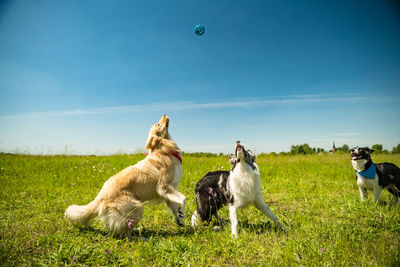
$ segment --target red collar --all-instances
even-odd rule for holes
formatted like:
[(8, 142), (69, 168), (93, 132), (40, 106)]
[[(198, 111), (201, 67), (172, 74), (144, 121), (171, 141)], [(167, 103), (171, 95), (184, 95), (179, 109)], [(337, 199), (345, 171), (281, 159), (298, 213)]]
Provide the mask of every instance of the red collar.
[[(168, 153), (176, 157), (180, 162), (182, 165), (182, 159), (180, 155), (178, 153), (174, 152), (173, 153), (172, 151)], [(146, 157), (149, 153), (145, 153)]]
[(169, 153), (177, 158), (180, 162), (182, 165), (182, 159), (180, 155), (178, 153), (174, 152), (170, 151), (172, 152), (169, 152)]

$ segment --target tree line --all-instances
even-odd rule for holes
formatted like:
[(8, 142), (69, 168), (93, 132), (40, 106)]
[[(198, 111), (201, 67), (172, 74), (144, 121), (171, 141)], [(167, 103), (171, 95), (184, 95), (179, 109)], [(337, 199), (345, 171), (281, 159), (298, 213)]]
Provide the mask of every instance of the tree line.
[[(328, 152), (334, 152), (331, 150), (326, 150), (323, 148), (315, 147), (311, 147), (307, 143), (303, 144), (297, 145), (292, 145), (289, 152), (282, 152), (278, 153), (274, 152), (268, 153), (272, 155), (278, 155), (276, 154), (282, 155), (315, 154), (323, 153)], [(396, 154), (400, 154), (400, 143), (395, 147), (393, 147), (391, 151), (384, 149), (382, 144), (376, 144), (370, 147), (376, 151), (373, 153), (391, 154), (389, 153)], [(222, 153), (218, 153), (196, 152), (192, 153), (182, 152), (183, 156), (188, 155), (199, 157), (215, 157), (225, 155)], [(336, 152), (343, 153), (349, 153), (351, 149), (346, 143), (340, 147), (336, 147)], [(264, 155), (267, 153), (261, 153), (260, 155)]]
[[(290, 152), (284, 154), (312, 154), (324, 152), (326, 151), (322, 148), (314, 147), (310, 147), (309, 145), (305, 143), (306, 144), (296, 145), (292, 145), (291, 148)], [(399, 144), (395, 147), (393, 147), (391, 151), (384, 149), (382, 144), (376, 144), (370, 147), (376, 151), (373, 153), (394, 154), (400, 154), (400, 144)], [(335, 148), (336, 152), (350, 152), (350, 147), (346, 144), (345, 144), (340, 147)], [(331, 150), (327, 151), (325, 152), (334, 152)]]

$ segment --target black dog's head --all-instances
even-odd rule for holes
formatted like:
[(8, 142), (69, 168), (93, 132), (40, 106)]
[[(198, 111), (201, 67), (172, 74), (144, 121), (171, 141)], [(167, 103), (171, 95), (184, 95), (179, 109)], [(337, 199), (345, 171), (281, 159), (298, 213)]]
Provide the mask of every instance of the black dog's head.
[(356, 147), (351, 150), (351, 156), (353, 168), (358, 171), (363, 171), (369, 168), (369, 167), (372, 163), (371, 157), (370, 155), (374, 150), (367, 147)]
[(363, 159), (365, 160), (369, 160), (371, 159), (370, 155), (374, 150), (367, 147), (356, 147), (351, 150), (351, 154), (352, 160), (359, 160)]
[(236, 142), (235, 150), (235, 154), (233, 154), (229, 155), (231, 167), (231, 170), (233, 170), (238, 162), (242, 161), (246, 163), (252, 167), (254, 170), (255, 166), (255, 164), (254, 166), (256, 156), (249, 150), (245, 150), (245, 149), (242, 143), (239, 141)]

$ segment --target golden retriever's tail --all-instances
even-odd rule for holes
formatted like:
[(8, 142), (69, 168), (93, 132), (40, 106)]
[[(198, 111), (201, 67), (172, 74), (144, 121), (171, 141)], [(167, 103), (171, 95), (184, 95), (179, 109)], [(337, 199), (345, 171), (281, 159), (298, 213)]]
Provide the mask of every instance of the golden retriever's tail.
[(72, 205), (67, 208), (64, 215), (69, 220), (75, 223), (77, 223), (81, 225), (87, 225), (91, 220), (92, 219), (98, 215), (99, 201), (95, 199), (87, 205), (81, 205), (83, 206), (76, 205)]

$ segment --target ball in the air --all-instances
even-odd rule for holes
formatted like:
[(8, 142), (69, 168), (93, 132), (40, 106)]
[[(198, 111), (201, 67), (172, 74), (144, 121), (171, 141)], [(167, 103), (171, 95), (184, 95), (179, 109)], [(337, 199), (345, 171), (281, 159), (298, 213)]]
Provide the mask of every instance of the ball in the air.
[(205, 33), (205, 29), (204, 25), (201, 24), (197, 24), (194, 28), (194, 33), (199, 36), (203, 35)]

